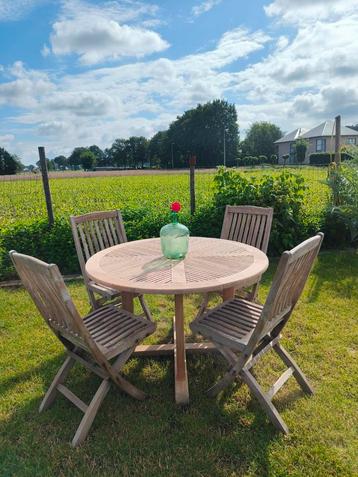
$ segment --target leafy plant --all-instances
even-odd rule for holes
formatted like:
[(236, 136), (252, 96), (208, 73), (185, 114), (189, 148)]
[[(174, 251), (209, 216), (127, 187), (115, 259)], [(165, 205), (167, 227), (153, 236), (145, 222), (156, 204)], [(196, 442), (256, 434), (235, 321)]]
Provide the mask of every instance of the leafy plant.
[(276, 254), (297, 244), (300, 239), (305, 235), (305, 226), (303, 218), (303, 201), (306, 187), (303, 176), (285, 171), (275, 176), (271, 175), (264, 175), (258, 178), (245, 176), (238, 171), (220, 167), (214, 179), (216, 189), (214, 197), (215, 205), (223, 211), (226, 205), (254, 205), (274, 208), (274, 217), (270, 242), (270, 251)]
[(329, 170), (328, 179), (328, 183), (331, 189), (331, 205), (329, 213), (339, 221), (343, 223), (349, 231), (351, 243), (358, 240), (358, 166), (353, 163), (348, 163), (338, 166), (333, 162)]
[(306, 140), (302, 138), (300, 138), (296, 140), (294, 146), (295, 150), (296, 158), (298, 162), (304, 162), (306, 154), (307, 149), (309, 145), (309, 142)]

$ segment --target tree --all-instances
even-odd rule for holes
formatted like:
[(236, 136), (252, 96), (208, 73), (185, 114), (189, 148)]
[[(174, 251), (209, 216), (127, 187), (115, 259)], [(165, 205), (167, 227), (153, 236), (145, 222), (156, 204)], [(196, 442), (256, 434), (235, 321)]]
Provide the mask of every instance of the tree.
[(295, 140), (295, 146), (294, 144), (296, 158), (298, 162), (304, 162), (306, 154), (307, 149), (309, 145), (308, 141), (302, 138)]
[(126, 143), (126, 151), (128, 160), (128, 164), (129, 164), (133, 167), (138, 168), (139, 166), (144, 167), (144, 163), (147, 159), (148, 141), (145, 137), (141, 136), (140, 137), (136, 136), (131, 136)]
[[(56, 165), (53, 158), (51, 161), (50, 159), (46, 158), (46, 163), (48, 172), (56, 169)], [(40, 160), (36, 162), (36, 166), (41, 170), (41, 162)]]
[(80, 157), (80, 163), (84, 170), (92, 170), (96, 163), (96, 157), (94, 153), (89, 150), (85, 150), (81, 152)]
[(104, 152), (96, 145), (93, 145), (88, 148), (89, 152), (90, 151), (95, 155), (96, 161), (96, 165), (101, 166), (105, 166), (106, 164), (106, 156)]
[(0, 148), (0, 174), (9, 175), (15, 174), (23, 168), (23, 166), (20, 160), (17, 156), (11, 154), (3, 148)]
[(62, 155), (61, 155), (54, 157), (53, 161), (57, 169), (65, 169), (68, 164), (68, 161), (66, 157)]
[(200, 103), (196, 108), (187, 111), (169, 126), (168, 134), (168, 143), (170, 147), (173, 147), (174, 163), (174, 167), (182, 167), (188, 165), (188, 157), (191, 153), (196, 155), (198, 165), (207, 166), (215, 166), (219, 164), (223, 164), (224, 158), (224, 148), (226, 155), (226, 164), (231, 165), (235, 164), (238, 150), (239, 139), (239, 135), (236, 110), (234, 105), (222, 100), (215, 100), (202, 105)]
[(71, 168), (75, 169), (77, 168), (78, 169), (81, 163), (81, 158), (80, 160), (81, 153), (89, 149), (85, 148), (86, 147), (76, 147), (71, 154), (68, 159), (68, 162), (71, 167)]
[(248, 130), (245, 140), (240, 144), (244, 155), (250, 155), (254, 156), (265, 155), (268, 157), (276, 153), (275, 141), (282, 137), (282, 132), (279, 127), (274, 124), (267, 122), (254, 122)]
[[(151, 166), (159, 166), (163, 168), (168, 168), (171, 161), (172, 146), (169, 142), (168, 137), (168, 131), (158, 131), (150, 140), (148, 146), (148, 155), (149, 161)], [(174, 154), (174, 147), (173, 149), (173, 156)]]
[(127, 148), (127, 140), (118, 138), (112, 144), (111, 148), (107, 149), (106, 150), (107, 163), (112, 166), (123, 167), (128, 167)]

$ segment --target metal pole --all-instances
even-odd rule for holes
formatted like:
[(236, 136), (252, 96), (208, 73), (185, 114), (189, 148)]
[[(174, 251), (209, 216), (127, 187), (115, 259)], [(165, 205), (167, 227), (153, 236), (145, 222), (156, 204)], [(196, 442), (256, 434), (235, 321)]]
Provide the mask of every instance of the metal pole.
[(51, 195), (49, 183), (47, 165), (46, 161), (45, 148), (41, 146), (38, 149), (40, 161), (40, 166), (45, 197), (48, 217), (48, 221), (50, 226), (52, 226), (54, 222), (54, 217), (53, 213)]
[(340, 149), (341, 127), (341, 117), (339, 114), (335, 119), (335, 160), (336, 164), (340, 164), (341, 160)]
[(226, 131), (224, 127), (224, 132), (223, 137), (224, 141), (223, 142), (223, 154), (224, 158), (223, 159), (224, 167), (226, 167)]
[(192, 216), (195, 212), (195, 174), (196, 156), (192, 155), (189, 159), (190, 173), (190, 208), (191, 214)]

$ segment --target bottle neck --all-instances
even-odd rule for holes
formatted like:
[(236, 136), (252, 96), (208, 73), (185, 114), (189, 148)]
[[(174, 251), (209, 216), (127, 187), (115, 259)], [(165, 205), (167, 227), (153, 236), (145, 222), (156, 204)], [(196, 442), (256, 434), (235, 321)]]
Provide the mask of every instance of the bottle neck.
[(171, 215), (172, 223), (178, 223), (178, 213), (176, 212), (171, 212)]

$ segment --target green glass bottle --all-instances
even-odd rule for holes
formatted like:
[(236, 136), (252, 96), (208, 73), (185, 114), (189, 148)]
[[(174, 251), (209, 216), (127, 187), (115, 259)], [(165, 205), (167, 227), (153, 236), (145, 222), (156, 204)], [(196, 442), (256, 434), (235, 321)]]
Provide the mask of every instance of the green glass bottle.
[(179, 202), (174, 202), (171, 206), (171, 210), (172, 222), (162, 227), (160, 231), (161, 248), (164, 256), (170, 259), (181, 259), (185, 257), (187, 253), (189, 244), (189, 229), (185, 225), (178, 223), (178, 213), (181, 207)]

